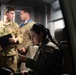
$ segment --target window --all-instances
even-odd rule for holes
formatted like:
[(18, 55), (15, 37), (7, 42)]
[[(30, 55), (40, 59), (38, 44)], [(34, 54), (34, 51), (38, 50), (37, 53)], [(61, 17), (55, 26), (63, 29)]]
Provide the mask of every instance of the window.
[(59, 20), (54, 22), (55, 24), (55, 30), (60, 28), (64, 28), (65, 27), (63, 18), (62, 20)]

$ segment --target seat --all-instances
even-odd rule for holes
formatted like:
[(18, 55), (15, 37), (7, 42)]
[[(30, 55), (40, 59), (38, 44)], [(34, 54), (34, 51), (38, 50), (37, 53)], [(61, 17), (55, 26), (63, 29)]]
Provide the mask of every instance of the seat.
[(72, 64), (73, 64), (71, 58), (72, 60), (70, 47), (68, 41), (68, 39), (66, 29), (67, 28), (62, 28), (60, 29), (56, 29), (55, 32), (55, 38), (57, 42), (60, 49), (61, 56), (62, 60), (61, 71), (61, 75), (64, 74), (69, 74), (73, 73), (73, 69)]

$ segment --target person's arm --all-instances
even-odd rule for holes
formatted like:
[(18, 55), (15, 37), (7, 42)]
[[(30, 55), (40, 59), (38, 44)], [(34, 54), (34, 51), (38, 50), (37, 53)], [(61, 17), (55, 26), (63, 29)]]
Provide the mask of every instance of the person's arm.
[(18, 44), (21, 43), (22, 43), (23, 39), (23, 35), (19, 28), (19, 25), (18, 24), (14, 22), (14, 26), (13, 24), (15, 31), (15, 38), (12, 38), (16, 41), (14, 42)]
[[(44, 63), (43, 65), (44, 61), (44, 59), (40, 61), (38, 62), (40, 63), (38, 63), (32, 59), (31, 59), (19, 54), (19, 57), (20, 61), (25, 62), (26, 63), (26, 67), (30, 68), (30, 69), (34, 70), (38, 69), (39, 70), (44, 67)], [(41, 68), (41, 66), (42, 66), (42, 67)]]
[[(35, 61), (31, 59), (27, 58), (26, 61), (26, 65), (29, 69), (30, 68), (34, 70), (45, 71), (48, 69), (48, 70), (54, 68), (55, 69), (56, 68), (57, 70), (59, 66), (60, 68), (59, 64), (60, 66), (60, 52), (59, 51), (54, 49), (55, 48), (50, 47), (46, 46), (48, 47), (44, 47), (43, 50), (40, 54), (37, 60)], [(51, 67), (52, 67), (53, 68), (51, 68)]]
[[(34, 59), (27, 58), (25, 57), (20, 59), (24, 60), (25, 63), (26, 61), (26, 65), (29, 69), (30, 68), (34, 70), (42, 70), (43, 71), (48, 68), (48, 67), (53, 65), (55, 58), (55, 54), (53, 50), (54, 49), (49, 48), (45, 48), (44, 49), (45, 53), (44, 51), (43, 54), (41, 54), (39, 58), (38, 57), (37, 61), (32, 60)], [(45, 49), (46, 49), (47, 49), (46, 52)], [(50, 50), (51, 50), (51, 51), (50, 52)]]

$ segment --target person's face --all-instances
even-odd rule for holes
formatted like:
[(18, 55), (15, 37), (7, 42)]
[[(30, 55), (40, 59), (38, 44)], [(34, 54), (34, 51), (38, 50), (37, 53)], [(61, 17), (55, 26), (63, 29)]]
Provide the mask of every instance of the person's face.
[(40, 39), (42, 39), (42, 35), (40, 33), (39, 35), (33, 31), (30, 31), (30, 33), (31, 39), (34, 44), (41, 44), (39, 43), (43, 40)]
[(13, 19), (15, 16), (15, 11), (9, 11), (7, 14), (7, 19), (9, 20), (13, 20)]
[(22, 21), (25, 21), (26, 20), (27, 12), (21, 11), (20, 13), (20, 17)]

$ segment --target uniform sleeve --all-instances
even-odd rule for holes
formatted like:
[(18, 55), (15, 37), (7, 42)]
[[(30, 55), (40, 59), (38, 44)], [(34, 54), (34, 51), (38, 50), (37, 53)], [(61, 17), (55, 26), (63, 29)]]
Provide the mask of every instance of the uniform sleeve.
[(41, 53), (38, 55), (35, 56), (39, 59), (35, 60), (35, 58), (33, 59), (27, 58), (26, 63), (26, 67), (31, 68), (33, 70), (41, 70), (42, 71), (45, 67), (45, 63), (44, 65), (45, 61), (45, 56), (44, 52), (41, 56)]
[(13, 23), (16, 24), (14, 26), (16, 27), (14, 27), (16, 31), (15, 37), (18, 39), (18, 43), (22, 43), (23, 39), (23, 35), (21, 31), (20, 30), (19, 25), (17, 23)]
[(17, 36), (19, 44), (20, 43), (22, 43), (23, 39), (23, 35), (20, 30), (19, 28), (18, 32), (18, 36)]
[[(52, 65), (57, 64), (58, 67), (59, 64), (59, 59), (57, 59), (58, 61), (58, 63), (55, 58), (56, 56), (58, 56), (56, 53), (53, 48), (47, 47), (43, 49), (45, 50), (41, 52), (38, 59), (36, 60), (38, 61), (35, 61), (31, 59), (28, 58), (26, 61), (26, 66), (34, 70), (45, 71), (46, 71), (47, 68), (48, 70), (52, 68), (50, 67), (54, 67), (54, 69), (56, 65), (54, 66)], [(58, 58), (60, 57), (57, 57)]]
[(37, 61), (37, 62), (32, 59), (28, 58), (27, 57), (26, 63), (26, 67), (27, 67), (33, 70), (37, 70), (44, 71), (45, 67), (44, 63), (44, 59), (42, 59), (39, 61)]

